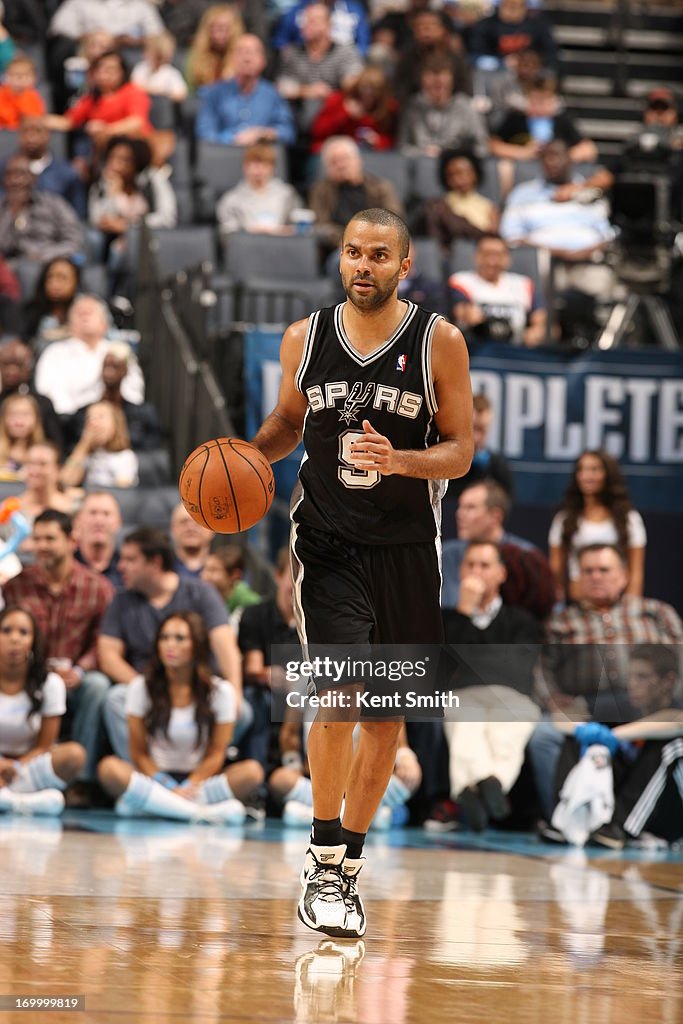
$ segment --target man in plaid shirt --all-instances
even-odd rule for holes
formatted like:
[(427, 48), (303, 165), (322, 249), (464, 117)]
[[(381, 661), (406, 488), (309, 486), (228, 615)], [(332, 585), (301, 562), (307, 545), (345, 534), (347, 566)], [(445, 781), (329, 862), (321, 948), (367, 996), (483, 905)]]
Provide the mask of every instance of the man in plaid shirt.
[[(590, 719), (599, 694), (601, 721), (620, 722), (619, 704), (625, 703), (630, 648), (641, 643), (669, 645), (680, 653), (683, 649), (683, 624), (677, 612), (669, 605), (656, 599), (635, 597), (624, 593), (628, 580), (626, 559), (619, 548), (608, 544), (593, 544), (582, 549), (579, 554), (581, 598), (578, 602), (552, 614), (547, 627), (547, 642), (543, 658), (543, 677), (539, 682), (540, 695), (548, 712), (570, 714), (580, 719)], [(546, 719), (538, 724), (528, 746), (540, 799), (545, 813), (550, 817), (554, 804), (554, 775), (565, 735)]]
[(67, 514), (48, 508), (36, 518), (33, 528), (35, 565), (27, 567), (3, 587), (4, 605), (24, 608), (33, 615), (44, 638), (49, 667), (61, 676), (67, 688), (67, 722), (71, 720), (70, 737), (83, 745), (87, 751), (86, 778), (95, 779), (101, 723), (101, 708), (110, 684), (106, 676), (97, 670), (96, 642), (102, 617), (115, 592), (111, 583), (103, 576), (78, 563), (74, 557), (74, 545), (71, 538), (72, 522)]

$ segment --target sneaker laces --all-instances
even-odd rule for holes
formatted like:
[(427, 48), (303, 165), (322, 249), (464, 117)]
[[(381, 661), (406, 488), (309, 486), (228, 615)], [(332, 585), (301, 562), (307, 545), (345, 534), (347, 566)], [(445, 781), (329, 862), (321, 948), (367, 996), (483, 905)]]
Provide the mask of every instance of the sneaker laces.
[(316, 866), (311, 873), (308, 882), (317, 888), (316, 897), (326, 902), (337, 902), (340, 898), (345, 899), (344, 892), (344, 883), (339, 869), (316, 862)]
[(344, 875), (344, 901), (346, 908), (353, 911), (357, 909), (355, 901), (357, 895), (356, 891), (357, 883), (357, 875)]

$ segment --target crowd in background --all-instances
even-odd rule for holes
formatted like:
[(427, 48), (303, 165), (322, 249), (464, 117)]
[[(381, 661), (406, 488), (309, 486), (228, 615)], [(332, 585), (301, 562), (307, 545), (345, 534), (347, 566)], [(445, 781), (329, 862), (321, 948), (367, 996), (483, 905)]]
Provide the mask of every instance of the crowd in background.
[[(164, 437), (135, 354), (130, 302), (134, 299), (131, 230), (143, 221), (161, 231), (179, 223), (187, 197), (176, 183), (178, 147), (200, 154), (202, 144), (242, 146), (242, 178), (234, 188), (212, 195), (208, 210), (226, 247), (232, 233), (286, 234), (311, 229), (319, 243), (320, 267), (333, 276), (342, 227), (357, 210), (379, 205), (406, 216), (416, 239), (431, 238), (443, 258), (469, 244), (472, 262), (434, 280), (415, 267), (402, 291), (459, 323), (471, 347), (490, 339), (530, 348), (560, 337), (534, 279), (510, 268), (519, 245), (553, 255), (563, 293), (603, 295), (615, 284), (604, 254), (615, 236), (607, 198), (618, 168), (600, 165), (595, 144), (578, 131), (558, 92), (558, 55), (548, 18), (527, 0), (443, 5), (330, 2), (209, 4), (203, 0), (69, 0), (42, 4), (46, 30), (37, 34), (21, 3), (7, 7), (0, 22), (0, 174), (0, 475), (17, 496), (0, 509), (5, 544), (0, 552), (0, 810), (57, 814), (64, 804), (114, 803), (118, 812), (227, 824), (279, 814), (292, 826), (311, 823), (304, 716), (271, 722), (271, 698), (289, 687), (270, 645), (297, 644), (287, 554), (280, 553), (270, 585), (254, 590), (248, 550), (221, 545), (177, 506), (165, 531), (126, 520), (116, 494), (164, 479)], [(671, 841), (683, 834), (683, 722), (679, 692), (682, 622), (674, 609), (643, 592), (647, 537), (615, 459), (599, 450), (578, 458), (561, 507), (549, 523), (547, 554), (505, 528), (515, 491), (512, 471), (487, 442), (493, 409), (483, 394), (474, 403), (476, 451), (471, 471), (448, 491), (457, 506), (457, 538), (443, 545), (443, 600), (449, 686), (477, 718), (407, 723), (376, 828), (416, 822), (436, 831), (509, 822), (538, 826), (544, 838), (619, 847), (649, 831)], [(394, 181), (365, 169), (372, 155), (391, 153), (428, 164), (439, 193), (406, 204)], [(648, 93), (642, 117), (680, 148), (676, 97), (664, 86)], [(585, 765), (599, 747), (613, 766), (608, 788)], [(589, 800), (576, 773), (588, 774)]]

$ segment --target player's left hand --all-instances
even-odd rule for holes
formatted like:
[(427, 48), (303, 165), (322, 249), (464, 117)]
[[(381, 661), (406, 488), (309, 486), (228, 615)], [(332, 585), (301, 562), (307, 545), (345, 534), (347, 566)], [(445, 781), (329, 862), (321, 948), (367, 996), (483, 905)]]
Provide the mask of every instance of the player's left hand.
[(376, 471), (383, 475), (392, 475), (398, 471), (398, 454), (387, 437), (376, 432), (368, 420), (363, 420), (362, 426), (366, 436), (351, 442), (350, 449), (351, 459), (354, 465), (360, 469)]

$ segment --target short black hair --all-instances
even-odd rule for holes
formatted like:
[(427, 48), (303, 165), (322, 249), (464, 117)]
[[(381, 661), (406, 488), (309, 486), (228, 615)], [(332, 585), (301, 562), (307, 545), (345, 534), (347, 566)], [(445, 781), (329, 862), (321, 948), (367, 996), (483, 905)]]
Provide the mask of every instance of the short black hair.
[(662, 677), (672, 674), (678, 677), (679, 665), (677, 652), (672, 647), (660, 644), (648, 643), (635, 645), (629, 652), (629, 661), (641, 660), (650, 664), (657, 676)]
[(134, 544), (138, 546), (145, 560), (149, 561), (156, 557), (161, 558), (161, 566), (164, 571), (172, 571), (174, 566), (174, 554), (170, 538), (165, 531), (151, 527), (139, 527), (125, 536), (122, 544)]
[(363, 221), (369, 223), (392, 228), (397, 232), (401, 259), (407, 258), (410, 246), (410, 234), (407, 226), (401, 217), (385, 208), (370, 208), (358, 212), (349, 220), (344, 231), (344, 236), (349, 225), (356, 221)]
[(499, 563), (504, 566), (505, 564), (500, 545), (494, 541), (483, 538), (473, 538), (467, 542), (467, 543), (463, 553), (463, 559), (471, 549), (483, 546), (491, 547), (495, 552)]
[(443, 151), (439, 159), (439, 179), (445, 191), (448, 187), (446, 177), (447, 168), (449, 163), (457, 159), (465, 159), (470, 163), (474, 171), (477, 187), (480, 187), (484, 177), (484, 172), (483, 163), (477, 155), (468, 149), (461, 148), (459, 149), (448, 149)]
[(34, 519), (33, 527), (42, 523), (54, 523), (61, 529), (65, 536), (70, 537), (72, 533), (72, 518), (65, 513), (55, 509), (47, 508)]
[(594, 542), (581, 547), (576, 554), (577, 560), (579, 564), (583, 556), (589, 553), (593, 553), (607, 549), (613, 551), (617, 556), (623, 568), (628, 568), (628, 562), (627, 557), (624, 551), (618, 544), (607, 542)]

